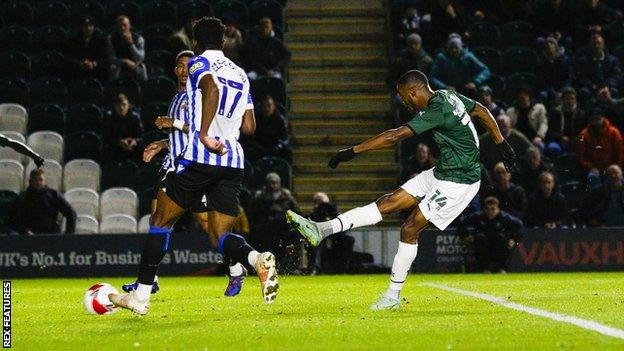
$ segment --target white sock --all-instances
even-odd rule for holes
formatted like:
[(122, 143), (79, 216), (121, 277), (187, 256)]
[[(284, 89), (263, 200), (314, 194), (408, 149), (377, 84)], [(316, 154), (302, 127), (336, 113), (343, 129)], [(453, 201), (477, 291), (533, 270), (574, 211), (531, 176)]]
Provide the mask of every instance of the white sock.
[(229, 266), (229, 270), (231, 278), (232, 277), (237, 277), (242, 275), (243, 273), (243, 268), (242, 264), (237, 262), (236, 264), (232, 265)]
[(137, 288), (135, 291), (135, 295), (139, 301), (147, 301), (149, 300), (152, 288), (152, 285), (143, 284), (139, 283)]
[(257, 261), (260, 254), (259, 252), (255, 251), (251, 251), (248, 255), (248, 263), (253, 267), (255, 267)]
[(382, 220), (382, 216), (376, 204), (374, 202), (362, 207), (358, 207), (348, 211), (329, 221), (318, 223), (318, 227), (323, 237), (324, 238), (331, 235), (355, 228), (372, 225), (376, 224)]
[(399, 242), (399, 246), (393, 262), (390, 285), (386, 293), (386, 296), (399, 300), (400, 292), (404, 284), (412, 264), (417, 255), (418, 244), (408, 244), (403, 242)]

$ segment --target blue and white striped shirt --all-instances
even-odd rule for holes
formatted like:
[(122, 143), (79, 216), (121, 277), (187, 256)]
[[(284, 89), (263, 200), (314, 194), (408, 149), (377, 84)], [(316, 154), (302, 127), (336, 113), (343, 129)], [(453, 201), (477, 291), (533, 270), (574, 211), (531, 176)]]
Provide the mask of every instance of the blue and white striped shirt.
[[(169, 135), (169, 152), (163, 163), (163, 169), (169, 171), (175, 169), (175, 161), (178, 156), (182, 154), (188, 142), (188, 135), (182, 131), (172, 127), (172, 131)], [(187, 125), (189, 121), (188, 101), (186, 91), (182, 91), (175, 94), (170, 104), (168, 111), (168, 116), (174, 120), (180, 120)]]
[[(224, 56), (222, 51), (216, 50), (208, 50), (200, 55), (192, 58), (188, 63), (189, 75), (187, 82), (187, 92), (189, 104), (189, 142), (181, 157), (187, 161), (181, 163), (193, 162), (217, 166), (244, 169), (244, 152), (238, 141), (242, 122), (246, 110), (253, 109), (253, 103), (250, 91), (250, 84), (245, 71)], [(219, 90), (219, 105), (208, 131), (208, 136), (222, 141), (229, 152), (221, 156), (208, 151), (199, 139), (202, 119), (202, 92), (199, 86), (199, 82), (206, 74), (210, 74)], [(177, 171), (179, 172), (183, 169), (184, 165), (180, 165)]]

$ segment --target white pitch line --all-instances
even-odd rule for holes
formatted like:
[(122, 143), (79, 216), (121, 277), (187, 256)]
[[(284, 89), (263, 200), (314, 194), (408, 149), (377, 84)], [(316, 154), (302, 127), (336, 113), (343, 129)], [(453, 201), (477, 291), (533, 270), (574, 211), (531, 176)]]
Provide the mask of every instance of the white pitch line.
[(601, 334), (624, 340), (624, 330), (605, 325), (594, 321), (543, 310), (508, 301), (505, 299), (490, 295), (460, 289), (434, 283), (423, 283), (423, 285), (451, 292), (475, 298), (484, 300), (515, 310), (547, 318), (557, 321), (572, 324), (584, 329), (595, 331)]

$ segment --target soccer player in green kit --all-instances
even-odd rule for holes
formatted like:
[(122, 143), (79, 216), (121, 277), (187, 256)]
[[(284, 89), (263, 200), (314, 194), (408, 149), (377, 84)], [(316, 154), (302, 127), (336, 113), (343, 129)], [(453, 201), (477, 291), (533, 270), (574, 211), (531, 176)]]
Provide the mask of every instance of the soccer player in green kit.
[(358, 154), (374, 150), (393, 147), (403, 139), (431, 130), (441, 153), (440, 157), (434, 168), (425, 171), (409, 180), (394, 192), (384, 195), (371, 204), (350, 210), (329, 221), (315, 223), (288, 210), (286, 217), (291, 226), (299, 232), (310, 245), (316, 246), (327, 236), (351, 229), (375, 224), (381, 221), (383, 215), (406, 209), (413, 210), (401, 228), (401, 237), (397, 253), (394, 258), (390, 285), (387, 291), (371, 306), (371, 310), (395, 309), (400, 307), (399, 295), (417, 252), (419, 234), (431, 223), (442, 231), (464, 210), (478, 192), (480, 185), (480, 158), (478, 137), (471, 119), (477, 118), (492, 135), (497, 145), (499, 156), (509, 171), (515, 164), (515, 154), (512, 148), (504, 139), (492, 115), (484, 106), (454, 91), (444, 90), (432, 91), (427, 78), (421, 71), (411, 70), (399, 78), (396, 88), (404, 106), (415, 113), (413, 119), (401, 127), (388, 130), (353, 147), (341, 150), (328, 161), (331, 168), (336, 168), (340, 162), (350, 161)]

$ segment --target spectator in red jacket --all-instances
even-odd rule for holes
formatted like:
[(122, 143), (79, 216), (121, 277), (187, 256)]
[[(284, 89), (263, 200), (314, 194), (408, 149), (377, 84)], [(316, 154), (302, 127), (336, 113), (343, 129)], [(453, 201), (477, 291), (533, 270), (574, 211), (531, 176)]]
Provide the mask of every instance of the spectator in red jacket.
[(578, 137), (577, 146), (577, 156), (582, 167), (587, 174), (587, 178), (590, 186), (595, 187), (601, 184), (602, 180), (601, 175), (610, 164), (622, 165), (623, 141), (620, 131), (611, 124), (600, 109), (593, 109), (589, 115), (589, 122), (586, 128), (582, 130)]

